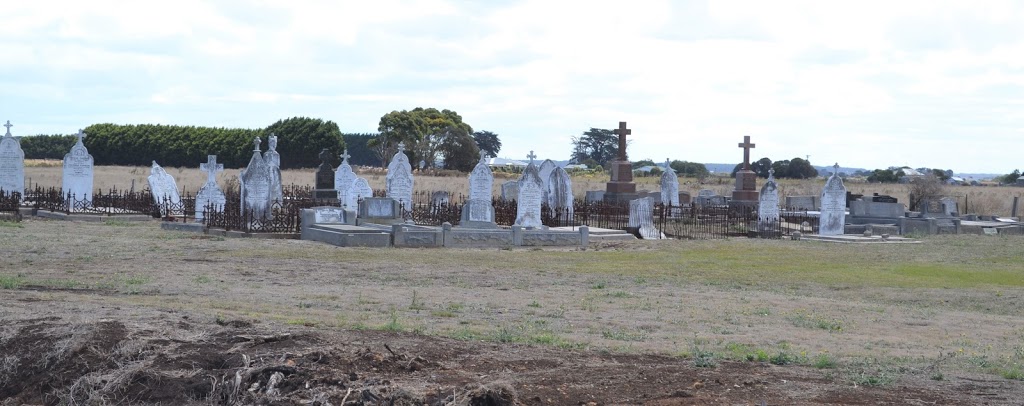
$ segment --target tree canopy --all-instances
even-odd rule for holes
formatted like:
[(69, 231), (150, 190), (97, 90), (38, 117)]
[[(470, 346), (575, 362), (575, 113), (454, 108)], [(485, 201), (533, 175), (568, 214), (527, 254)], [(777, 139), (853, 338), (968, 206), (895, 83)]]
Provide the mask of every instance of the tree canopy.
[(485, 152), (488, 157), (497, 157), (502, 145), (498, 135), (490, 131), (478, 131), (473, 133), (473, 138), (479, 149)]
[(592, 128), (582, 133), (581, 136), (572, 138), (573, 150), (571, 157), (571, 163), (581, 163), (590, 159), (597, 162), (601, 167), (607, 167), (608, 163), (616, 158), (618, 154), (618, 137), (611, 129), (605, 129)]
[[(444, 167), (461, 167), (468, 156), (475, 155), (474, 164), (478, 158), (478, 148), (474, 140), (472, 127), (463, 121), (461, 116), (453, 110), (417, 107), (411, 110), (393, 111), (382, 116), (378, 128), (379, 134), (375, 139), (368, 141), (367, 146), (374, 150), (385, 166), (397, 150), (397, 145), (401, 142), (405, 143), (407, 153), (412, 162), (424, 161), (427, 166), (433, 167), (439, 158), (452, 159), (453, 163), (445, 163)], [(496, 145), (500, 149), (500, 141)]]

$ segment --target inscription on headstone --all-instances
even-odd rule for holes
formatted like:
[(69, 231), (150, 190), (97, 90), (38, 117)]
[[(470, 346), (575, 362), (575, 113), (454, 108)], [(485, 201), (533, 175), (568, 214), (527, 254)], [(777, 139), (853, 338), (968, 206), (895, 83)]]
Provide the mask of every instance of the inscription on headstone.
[(223, 164), (217, 164), (216, 155), (208, 155), (208, 162), (200, 164), (200, 170), (207, 173), (207, 180), (197, 193), (196, 198), (196, 220), (200, 221), (204, 220), (207, 208), (209, 207), (211, 213), (222, 213), (226, 202), (226, 198), (216, 182), (216, 175), (224, 170)]
[(833, 173), (829, 178), (826, 183), (821, 196), (821, 204), (819, 230), (819, 235), (842, 235), (845, 231), (846, 199), (846, 189), (841, 178), (838, 175), (838, 164), (835, 164)]
[(11, 135), (10, 128), (12, 126), (8, 120), (4, 126), (7, 128), (5, 136), (0, 139), (0, 189), (3, 193), (8, 194), (15, 192), (22, 194), (24, 193), (24, 181), (25, 177), (24, 168), (24, 153), (20, 146), (20, 142)]
[(394, 208), (394, 200), (390, 198), (370, 198), (366, 199), (367, 207), (367, 211), (370, 217), (382, 217), (386, 218), (395, 217)]
[(775, 171), (770, 169), (768, 178), (762, 187), (760, 191), (758, 210), (758, 226), (760, 232), (766, 232), (776, 231), (780, 216), (778, 187), (773, 175)]
[(314, 215), (315, 223), (319, 224), (326, 223), (344, 223), (344, 212), (342, 208), (334, 207), (314, 207)]
[(76, 142), (69, 153), (65, 155), (63, 162), (62, 193), (66, 196), (70, 194), (79, 202), (83, 202), (86, 205), (91, 207), (94, 169), (94, 160), (83, 143), (83, 139), (87, 135), (81, 130), (79, 130)]
[(356, 206), (349, 206), (350, 198), (349, 200), (348, 194), (356, 177), (350, 165), (346, 160), (350, 157), (346, 148), (341, 155), (342, 161), (340, 165), (335, 172), (334, 183), (335, 188), (337, 191), (337, 196), (339, 201), (342, 205), (350, 210), (356, 210)]
[(465, 216), (467, 220), (477, 222), (493, 222), (493, 206), (491, 205), (493, 182), (493, 172), (487, 164), (486, 153), (482, 151), (480, 153), (480, 160), (471, 173), (469, 179), (469, 209), (468, 216)]
[(358, 208), (358, 201), (373, 196), (373, 191), (366, 179), (358, 177), (353, 180), (349, 189), (346, 193), (346, 198), (345, 207), (351, 210)]

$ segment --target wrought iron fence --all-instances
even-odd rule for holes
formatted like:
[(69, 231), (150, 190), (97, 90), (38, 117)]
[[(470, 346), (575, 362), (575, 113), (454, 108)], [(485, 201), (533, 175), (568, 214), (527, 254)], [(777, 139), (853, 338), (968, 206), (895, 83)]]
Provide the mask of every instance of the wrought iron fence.
[(13, 191), (9, 192), (0, 189), (0, 213), (2, 213), (4, 218), (9, 218), (15, 221), (21, 221), (20, 209), (22, 193)]
[(42, 188), (38, 186), (25, 194), (24, 202), (36, 209), (40, 209), (68, 214), (76, 213), (81, 214), (102, 214), (106, 215), (125, 214), (141, 214), (159, 217), (159, 206), (155, 203), (149, 189), (138, 192), (113, 189), (106, 191), (98, 190), (90, 196), (80, 195), (64, 194), (61, 189), (53, 188)]

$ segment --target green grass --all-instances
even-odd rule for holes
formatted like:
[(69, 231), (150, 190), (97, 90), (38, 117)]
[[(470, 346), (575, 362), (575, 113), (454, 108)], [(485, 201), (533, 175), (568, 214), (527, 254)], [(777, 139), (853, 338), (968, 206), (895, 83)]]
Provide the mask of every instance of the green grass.
[(0, 288), (5, 289), (18, 289), (24, 284), (25, 280), (22, 276), (18, 275), (14, 276), (10, 275), (0, 275)]
[(0, 220), (0, 227), (7, 228), (23, 228), (24, 226), (19, 222), (10, 221), (6, 220)]

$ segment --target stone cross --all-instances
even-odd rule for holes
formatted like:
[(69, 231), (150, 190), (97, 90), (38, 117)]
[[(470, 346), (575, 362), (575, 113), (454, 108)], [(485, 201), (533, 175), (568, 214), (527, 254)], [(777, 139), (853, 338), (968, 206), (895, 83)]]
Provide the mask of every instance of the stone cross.
[(619, 147), (618, 156), (620, 161), (627, 161), (626, 152), (626, 135), (631, 135), (631, 130), (626, 128), (628, 123), (624, 122), (619, 122), (619, 128), (613, 132), (619, 136)]
[(403, 140), (401, 143), (400, 141), (397, 147), (398, 147), (398, 152), (404, 152), (405, 148), (405, 144)]
[(347, 149), (348, 148), (344, 149), (342, 154), (339, 156), (341, 157), (343, 162), (347, 162), (347, 159), (351, 157), (352, 156), (347, 153)]
[(319, 155), (320, 158), (323, 164), (326, 164), (330, 158), (330, 154), (327, 148), (324, 148), (320, 154)]
[(224, 168), (223, 164), (218, 164), (217, 161), (216, 155), (208, 155), (208, 161), (205, 163), (201, 163), (200, 167), (201, 171), (206, 172), (208, 177), (207, 183), (215, 183), (215, 177), (217, 173), (222, 172)]
[(260, 151), (260, 147), (261, 141), (260, 137), (256, 136), (254, 142), (254, 147), (255, 147), (254, 151)]
[(7, 136), (11, 136), (10, 127), (14, 126), (10, 123), (9, 119), (4, 126), (5, 127), (7, 128), (6, 135)]
[(268, 145), (269, 151), (276, 151), (277, 143), (277, 136), (273, 133), (271, 133), (268, 139)]
[(833, 168), (834, 168), (833, 174), (834, 176), (838, 176), (838, 170), (839, 166), (836, 162)]
[(773, 178), (774, 173), (774, 169), (772, 169), (770, 168), (768, 172), (769, 173), (769, 177), (770, 179)]
[(480, 163), (486, 165), (487, 154), (485, 151), (481, 150), (480, 153)]
[(527, 157), (530, 161), (531, 166), (532, 165), (534, 160), (537, 156), (535, 155), (533, 150), (531, 150), (529, 155), (527, 155)]
[(82, 129), (79, 129), (78, 133), (76, 134), (77, 138), (77, 143), (79, 144), (83, 144), (83, 138), (87, 137), (86, 133), (84, 133)]
[(666, 162), (665, 165), (666, 171), (669, 167), (670, 169), (670, 159), (668, 158), (666, 158)]
[(750, 143), (750, 136), (744, 136), (744, 142), (737, 145), (744, 150), (744, 155), (743, 170), (749, 170), (750, 153), (750, 149), (755, 148), (755, 144)]

